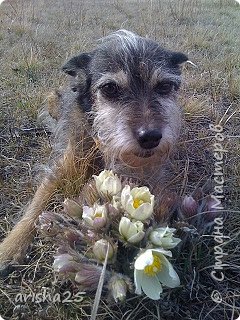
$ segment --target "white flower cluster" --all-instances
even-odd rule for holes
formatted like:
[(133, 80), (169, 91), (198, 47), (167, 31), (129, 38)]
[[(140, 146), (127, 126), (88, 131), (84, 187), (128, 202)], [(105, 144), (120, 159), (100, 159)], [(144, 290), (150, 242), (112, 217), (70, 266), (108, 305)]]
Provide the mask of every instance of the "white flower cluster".
[[(92, 255), (90, 258), (102, 263), (108, 251), (108, 263), (112, 264), (111, 269), (114, 269), (114, 263), (117, 267), (121, 248), (123, 247), (125, 252), (129, 250), (133, 255), (129, 264), (129, 271), (131, 262), (134, 262), (134, 282), (136, 295), (143, 292), (150, 298), (154, 300), (159, 299), (162, 292), (162, 285), (172, 288), (179, 286), (180, 282), (179, 278), (176, 272), (173, 268), (167, 257), (172, 257), (171, 249), (175, 247), (181, 240), (173, 236), (176, 229), (165, 227), (160, 227), (154, 228), (151, 226), (154, 219), (154, 197), (146, 186), (138, 187), (131, 187), (127, 183), (124, 187), (118, 176), (111, 171), (103, 170), (98, 176), (94, 175), (95, 185), (100, 198), (91, 206), (77, 207), (76, 202), (68, 199), (64, 201), (64, 209), (72, 216), (79, 216), (81, 210), (81, 218), (83, 229), (87, 230), (88, 237), (92, 242)], [(121, 297), (121, 302), (130, 286), (130, 281), (126, 280), (128, 275), (116, 275), (116, 272), (109, 282), (111, 287), (113, 297)], [(65, 265), (69, 263), (69, 270), (80, 270), (67, 254), (67, 262), (65, 255), (62, 260), (57, 256), (54, 263), (54, 269), (59, 272), (68, 270)], [(75, 281), (79, 282), (79, 278), (84, 284), (84, 278), (80, 271), (73, 271), (78, 273), (75, 276)], [(95, 275), (99, 272), (93, 265), (92, 270)], [(120, 247), (117, 243), (120, 241), (125, 245)]]

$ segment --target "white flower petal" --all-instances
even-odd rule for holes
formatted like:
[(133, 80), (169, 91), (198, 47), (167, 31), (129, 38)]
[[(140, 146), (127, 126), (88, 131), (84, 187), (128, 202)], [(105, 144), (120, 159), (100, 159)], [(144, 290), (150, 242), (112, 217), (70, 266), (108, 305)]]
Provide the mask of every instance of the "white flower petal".
[(152, 253), (152, 249), (148, 249), (137, 258), (134, 265), (135, 269), (139, 270), (143, 270), (147, 265), (151, 265), (153, 262), (154, 258)]
[(129, 230), (131, 223), (131, 221), (126, 217), (122, 217), (119, 224), (119, 233), (124, 237), (128, 235)]
[(132, 217), (133, 218), (138, 220), (143, 221), (147, 219), (151, 216), (153, 212), (153, 208), (151, 204), (149, 203), (143, 203), (136, 209), (135, 209), (132, 207), (130, 214)]
[(180, 285), (180, 280), (178, 275), (174, 269), (173, 268), (171, 264), (163, 254), (161, 257), (162, 266), (162, 270), (158, 273), (157, 272), (157, 276), (160, 282), (168, 287), (173, 288), (174, 288)]
[(138, 231), (136, 226), (135, 225), (135, 224), (130, 221), (130, 223), (128, 225), (128, 229), (126, 231), (126, 235), (127, 239), (132, 236), (137, 234)]
[(94, 213), (94, 209), (88, 206), (83, 206), (83, 211), (82, 218), (84, 219), (86, 217), (93, 217)]
[(172, 257), (172, 252), (170, 251), (168, 251), (162, 248), (156, 248), (152, 249), (149, 249), (153, 251), (151, 252), (155, 252), (158, 253), (159, 257), (160, 255), (161, 254), (165, 255), (171, 257)]
[(127, 226), (129, 222), (128, 221), (128, 220), (131, 221), (125, 217), (122, 217), (119, 224), (119, 233), (122, 235), (123, 234), (125, 225)]
[(145, 232), (141, 231), (131, 237), (127, 240), (128, 242), (133, 244), (138, 243), (144, 238), (145, 234)]
[(172, 237), (171, 239), (169, 238), (163, 238), (162, 241), (162, 247), (166, 249), (171, 249), (177, 246), (181, 241), (181, 239)]
[(132, 197), (130, 193), (130, 186), (128, 185), (126, 185), (123, 189), (121, 193), (121, 202), (123, 207), (126, 208), (127, 205), (130, 199), (130, 203), (132, 201)]
[(143, 271), (139, 270), (136, 270), (135, 268), (134, 273), (134, 279), (135, 289), (135, 293), (140, 295), (142, 293), (141, 286), (143, 274)]
[(160, 295), (162, 292), (162, 286), (160, 282), (156, 276), (150, 276), (150, 277), (143, 274), (141, 283), (143, 292), (151, 299), (153, 300), (157, 300), (160, 299)]
[(122, 209), (121, 206), (121, 198), (118, 196), (113, 196), (112, 201), (112, 205), (116, 210), (120, 211)]
[(147, 202), (150, 202), (151, 193), (150, 192), (148, 188), (149, 187), (144, 186), (142, 187), (137, 187), (133, 188), (131, 192), (134, 198), (140, 198)]

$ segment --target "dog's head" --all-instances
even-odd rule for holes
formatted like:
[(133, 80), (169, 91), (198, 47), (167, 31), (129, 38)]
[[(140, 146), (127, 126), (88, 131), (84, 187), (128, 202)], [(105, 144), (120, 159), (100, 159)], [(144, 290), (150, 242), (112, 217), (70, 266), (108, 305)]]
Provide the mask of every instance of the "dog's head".
[(187, 56), (181, 53), (167, 50), (158, 45), (155, 41), (141, 37), (125, 30), (121, 30), (104, 38), (99, 46), (93, 52), (81, 54), (73, 58), (64, 65), (63, 70), (73, 78), (72, 90), (78, 93), (79, 104), (93, 125), (93, 135), (99, 139), (101, 148), (108, 162), (121, 161), (130, 166), (139, 166), (159, 164), (167, 157), (178, 136), (181, 123), (181, 111), (177, 103), (177, 92), (180, 86), (181, 79), (180, 74), (180, 65), (187, 60)]

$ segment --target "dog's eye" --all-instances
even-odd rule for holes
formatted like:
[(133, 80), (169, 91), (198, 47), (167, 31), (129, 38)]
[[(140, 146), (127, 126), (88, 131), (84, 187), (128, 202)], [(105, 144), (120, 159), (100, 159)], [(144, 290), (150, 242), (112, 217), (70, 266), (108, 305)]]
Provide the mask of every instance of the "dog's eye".
[(159, 82), (155, 87), (155, 92), (157, 92), (157, 93), (162, 95), (169, 94), (172, 90), (174, 85), (172, 84), (174, 83), (168, 82)]
[(103, 94), (109, 98), (114, 98), (118, 96), (120, 91), (120, 90), (117, 84), (113, 82), (110, 82), (106, 84), (101, 87), (100, 89)]

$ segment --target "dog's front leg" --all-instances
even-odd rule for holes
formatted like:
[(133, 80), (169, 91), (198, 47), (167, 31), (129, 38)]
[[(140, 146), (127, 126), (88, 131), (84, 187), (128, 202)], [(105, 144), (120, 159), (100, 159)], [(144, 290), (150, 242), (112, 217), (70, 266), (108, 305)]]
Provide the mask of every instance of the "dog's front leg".
[[(83, 170), (84, 162), (77, 158), (75, 154), (75, 149), (70, 142), (62, 159), (58, 161), (54, 170), (55, 174), (50, 177), (52, 178), (46, 177), (38, 188), (32, 201), (26, 210), (22, 218), (7, 236), (0, 245), (0, 274), (5, 275), (8, 271), (8, 267), (22, 260), (28, 247), (32, 241), (35, 234), (35, 223), (38, 219), (39, 216), (46, 207), (54, 193), (56, 192), (58, 188), (64, 181), (76, 179), (80, 172), (82, 176), (84, 171), (86, 174), (86, 180), (88, 175), (87, 170)], [(96, 150), (93, 148), (92, 152), (88, 152), (90, 157)]]
[(56, 188), (57, 180), (45, 179), (42, 183), (37, 190), (35, 195), (31, 203), (27, 208), (25, 213), (21, 220), (20, 220), (0, 245), (0, 273), (6, 273), (9, 266), (13, 264), (21, 261), (29, 245), (33, 239), (35, 232), (35, 223), (41, 213), (45, 208)]

